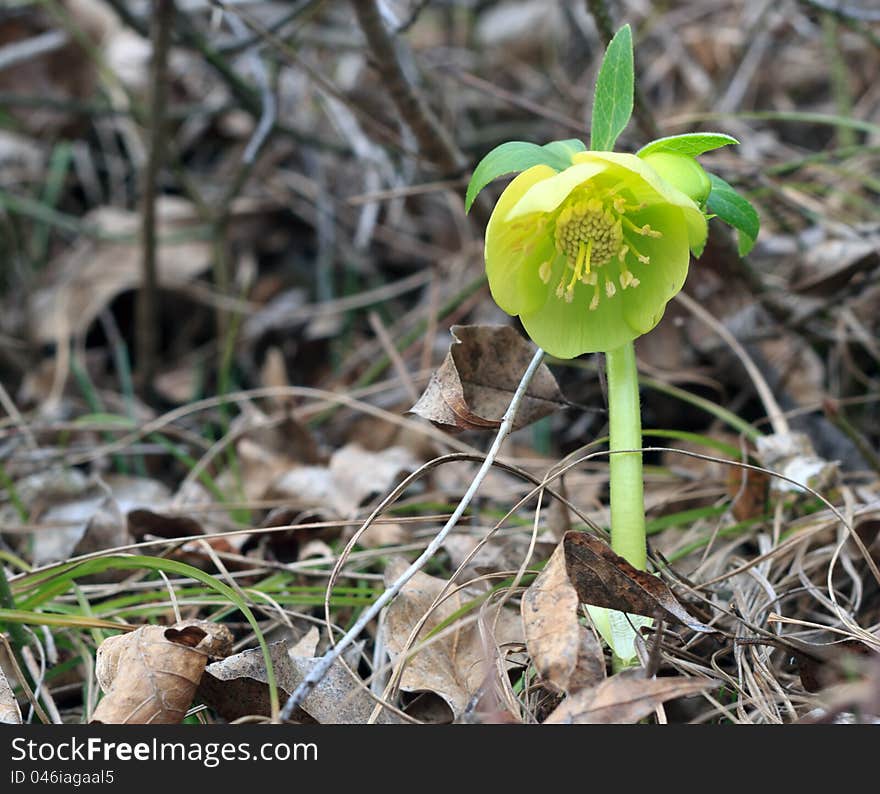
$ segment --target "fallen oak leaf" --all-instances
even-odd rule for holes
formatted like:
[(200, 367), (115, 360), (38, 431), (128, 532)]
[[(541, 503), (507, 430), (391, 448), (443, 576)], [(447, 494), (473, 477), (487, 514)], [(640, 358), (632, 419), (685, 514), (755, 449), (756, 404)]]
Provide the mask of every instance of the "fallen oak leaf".
[(686, 678), (682, 676), (646, 679), (642, 670), (627, 670), (611, 677), (592, 688), (579, 690), (562, 701), (542, 724), (633, 724), (653, 713), (662, 703), (674, 699), (694, 695), (718, 685), (714, 680)]
[(227, 627), (206, 621), (193, 620), (169, 626), (143, 626), (129, 634), (110, 636), (98, 648), (96, 663), (96, 676), (105, 696), (98, 705), (92, 717), (92, 724), (177, 724), (181, 722), (192, 701), (209, 659), (227, 654), (231, 648), (232, 636)]
[[(198, 689), (199, 696), (225, 720), (230, 721), (253, 715), (270, 716), (271, 711), (265, 663), (261, 649), (246, 650), (209, 665)], [(337, 661), (315, 688), (304, 700), (299, 710), (292, 717), (295, 721), (324, 724), (364, 724), (368, 721), (376, 702), (362, 682), (357, 681), (341, 662)], [(304, 644), (289, 649), (285, 640), (270, 644), (269, 649), (280, 696), (283, 700), (291, 694), (320, 658), (294, 655), (291, 651), (303, 647), (314, 653), (314, 642), (307, 636)], [(377, 721), (381, 723), (395, 723), (400, 721), (393, 712), (383, 708)], [(359, 648), (355, 647), (352, 657), (358, 656)]]
[(715, 629), (698, 621), (687, 612), (669, 588), (663, 581), (649, 573), (637, 569), (613, 551), (610, 546), (600, 539), (584, 532), (570, 531), (565, 534), (561, 544), (564, 549), (566, 567), (568, 576), (582, 603), (652, 618), (663, 617), (684, 625), (696, 632), (714, 633)]
[[(534, 349), (514, 328), (507, 326), (468, 325), (451, 327), (453, 342), (443, 363), (433, 374), (423, 394), (409, 412), (431, 421), (442, 429), (457, 432), (465, 430), (498, 428), (522, 376), (534, 354)], [(517, 412), (514, 429), (522, 428), (568, 405), (549, 369), (542, 363), (533, 379)]]
[(605, 665), (603, 652), (593, 633), (578, 621), (578, 607), (581, 600), (570, 580), (566, 564), (564, 545), (559, 543), (541, 572), (524, 594), (520, 605), (527, 650), (543, 683), (554, 691), (562, 693), (596, 684), (605, 677)]
[[(384, 641), (394, 665), (405, 664), (400, 679), (400, 688), (407, 692), (429, 692), (439, 696), (451, 710), (454, 719), (459, 719), (465, 712), (472, 697), (485, 683), (489, 660), (479, 625), (469, 614), (459, 615), (462, 608), (486, 593), (471, 588), (458, 591), (446, 598), (433, 610), (417, 636), (412, 649), (405, 646), (410, 634), (448, 583), (442, 579), (418, 572), (404, 587), (388, 607), (384, 623)], [(512, 611), (491, 604), (481, 619), (489, 641), (500, 647), (523, 643), (522, 620)], [(407, 565), (405, 560), (398, 558), (391, 561), (385, 571), (386, 584), (393, 582)]]

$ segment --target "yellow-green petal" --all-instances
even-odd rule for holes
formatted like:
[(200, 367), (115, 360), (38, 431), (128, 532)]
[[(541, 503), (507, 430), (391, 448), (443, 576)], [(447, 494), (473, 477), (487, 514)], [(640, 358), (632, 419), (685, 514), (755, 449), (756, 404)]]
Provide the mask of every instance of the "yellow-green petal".
[[(649, 264), (639, 262), (633, 253), (628, 253), (626, 265), (640, 282), (638, 286), (622, 289), (617, 268), (613, 265), (598, 268), (600, 299), (595, 310), (588, 309), (594, 288), (588, 284), (576, 283), (573, 301), (568, 302), (557, 297), (553, 289), (548, 290), (543, 304), (533, 312), (521, 314), (521, 321), (534, 342), (557, 358), (572, 358), (585, 353), (604, 351), (617, 348), (654, 328), (663, 316), (667, 303), (681, 288), (687, 275), (690, 255), (683, 209), (677, 206), (659, 204), (633, 214), (632, 219), (638, 226), (649, 224), (654, 230), (662, 230), (662, 238), (645, 237), (632, 233), (627, 236), (643, 255), (650, 257)], [(551, 286), (568, 276), (564, 260), (560, 260), (556, 265), (550, 281)], [(615, 295), (609, 298), (604, 291), (604, 281), (607, 276), (615, 285)]]
[(543, 301), (547, 286), (540, 280), (539, 271), (542, 263), (553, 259), (556, 255), (552, 235), (536, 222), (530, 225), (524, 221), (519, 226), (508, 220), (507, 216), (511, 209), (530, 188), (554, 176), (558, 172), (546, 165), (536, 165), (519, 174), (504, 190), (494, 209), (487, 226), (485, 242), (485, 257), (486, 271), (493, 300), (508, 314), (515, 315), (525, 311), (532, 311)]
[(589, 164), (599, 162), (616, 165), (639, 176), (642, 180), (627, 181), (627, 185), (633, 192), (636, 199), (651, 204), (660, 201), (681, 207), (687, 227), (690, 248), (696, 251), (702, 249), (707, 236), (707, 222), (702, 212), (693, 200), (674, 186), (666, 182), (651, 166), (638, 156), (626, 153), (586, 151), (574, 154), (572, 158), (576, 164)]
[(614, 300), (622, 299), (622, 317), (634, 334), (634, 338), (653, 329), (663, 316), (667, 303), (682, 287), (687, 275), (690, 257), (687, 234), (681, 209), (674, 206), (657, 205), (638, 214), (638, 223), (649, 223), (653, 228), (662, 230), (663, 238), (639, 241), (641, 250), (652, 259), (648, 265), (630, 266), (640, 281), (639, 287), (618, 293)]
[[(607, 165), (600, 162), (593, 162), (573, 165), (528, 189), (506, 216), (511, 220), (533, 213), (550, 213), (559, 207), (576, 187), (608, 169)], [(582, 153), (575, 153), (573, 159), (579, 157)]]

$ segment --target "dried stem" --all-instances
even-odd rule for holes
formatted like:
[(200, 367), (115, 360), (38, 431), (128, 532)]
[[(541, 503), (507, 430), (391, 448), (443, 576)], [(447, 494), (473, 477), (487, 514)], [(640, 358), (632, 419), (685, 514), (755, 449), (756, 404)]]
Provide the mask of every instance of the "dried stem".
[[(377, 4), (376, 0), (353, 0), (352, 5), (382, 79), (401, 117), (413, 133), (423, 156), (439, 168), (443, 177), (457, 176), (465, 169), (466, 161), (451, 137), (422, 98), (407, 76), (399, 57), (398, 42), (386, 27)], [(491, 213), (491, 207), (487, 200), (479, 197), (472, 213), (479, 224), (485, 226)]]
[(152, 80), (148, 151), (143, 180), (142, 244), (142, 276), (137, 305), (137, 347), (138, 385), (142, 396), (149, 398), (157, 365), (158, 333), (159, 324), (157, 294), (158, 288), (156, 209), (157, 184), (165, 153), (165, 109), (167, 104), (168, 58), (174, 12), (174, 0), (156, 0), (156, 14), (154, 18)]

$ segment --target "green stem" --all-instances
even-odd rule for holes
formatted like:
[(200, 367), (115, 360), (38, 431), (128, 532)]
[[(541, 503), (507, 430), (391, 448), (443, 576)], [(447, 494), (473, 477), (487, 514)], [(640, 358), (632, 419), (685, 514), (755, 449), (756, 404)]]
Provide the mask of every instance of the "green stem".
[(618, 452), (622, 450), (640, 450), (642, 445), (638, 376), (633, 342), (606, 353), (606, 365), (609, 411), (610, 483), (611, 537), (613, 550), (637, 568), (644, 571), (647, 562), (642, 465), (642, 452)]

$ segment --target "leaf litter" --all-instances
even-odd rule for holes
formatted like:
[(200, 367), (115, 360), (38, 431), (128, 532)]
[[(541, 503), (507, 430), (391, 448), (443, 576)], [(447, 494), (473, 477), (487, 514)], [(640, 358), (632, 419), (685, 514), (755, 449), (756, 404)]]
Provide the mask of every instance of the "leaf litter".
[[(109, 75), (34, 2), (0, 18), (0, 81), (9, 113), (0, 124), (0, 302), (0, 552), (17, 604), (34, 621), (30, 652), (50, 665), (41, 712), (75, 723), (92, 715), (83, 684), (97, 654), (108, 691), (93, 714), (109, 721), (177, 720), (193, 708), (207, 722), (270, 717), (266, 669), (251, 628), (217, 591), (189, 575), (201, 571), (243, 595), (268, 639), (282, 697), (298, 684), (340, 631), (381, 592), (390, 573), (425, 547), (466, 488), (533, 350), (480, 285), (482, 228), (468, 226), (455, 179), (408, 142), (364, 51), (337, 44), (360, 38), (352, 20), (325, 4), (306, 25), (301, 54), (332, 78), (333, 111), (316, 76), (280, 59), (277, 63), (278, 124), (247, 171), (240, 165), (261, 113), (238, 82), (211, 70), (204, 51), (180, 39), (171, 50), (166, 161), (157, 184), (158, 350), (154, 393), (141, 388), (136, 301), (142, 277), (145, 127), (132, 111), (150, 95), (148, 19), (118, 19), (102, 1), (66, 5), (71, 18), (110, 66)], [(738, 0), (705, 13), (692, 2), (650, 19), (635, 6), (625, 11), (639, 33), (643, 86), (655, 118), (691, 124), (693, 108), (717, 95), (742, 150), (712, 154), (712, 167), (758, 202), (765, 228), (745, 266), (716, 234), (688, 278), (688, 291), (747, 351), (788, 416), (790, 433), (767, 432), (764, 405), (729, 344), (678, 305), (638, 348), (646, 426), (668, 433), (667, 451), (647, 454), (646, 493), (653, 575), (629, 570), (590, 528), (607, 526), (607, 462), (596, 444), (606, 431), (603, 386), (593, 358), (542, 366), (496, 469), (431, 566), (411, 582), (295, 715), (300, 721), (616, 722), (651, 721), (776, 723), (868, 720), (877, 711), (880, 599), (868, 562), (877, 565), (878, 331), (876, 153), (844, 125), (747, 117), (751, 109), (842, 113), (827, 65), (830, 46), (846, 69), (855, 120), (869, 122), (877, 48), (857, 30), (833, 41), (804, 7), (767, 11), (775, 47), (742, 38), (754, 21), (748, 3)], [(547, 51), (569, 75), (593, 69), (602, 45), (584, 10), (547, 14), (540, 2), (479, 8), (464, 24), (481, 48), (439, 82), (425, 68), (448, 33), (427, 8), (396, 39), (430, 88), (425, 97), (462, 150), (463, 162), (474, 161), (516, 127), (525, 141), (584, 135), (582, 98), (543, 78)], [(640, 635), (641, 670), (617, 674), (583, 607), (597, 604), (658, 620)], [(75, 556), (93, 562), (122, 548), (168, 570), (100, 571), (65, 580), (64, 563)], [(11, 665), (0, 673), (0, 719), (17, 722), (27, 703)], [(152, 691), (130, 676), (106, 677), (134, 647), (160, 673)], [(187, 19), (221, 53), (235, 51), (230, 31), (196, 8)], [(39, 625), (60, 617), (73, 620), (86, 603), (92, 617), (130, 630), (103, 643), (86, 625)], [(231, 632), (238, 645), (222, 659), (204, 646), (204, 619)], [(413, 479), (350, 549), (342, 550), (382, 500), (410, 474)], [(268, 2), (247, 9), (268, 30), (287, 10)], [(525, 474), (558, 489), (582, 515), (539, 492)], [(240, 388), (252, 398), (196, 402)], [(644, 140), (633, 124), (623, 144), (634, 151)], [(794, 482), (814, 487), (838, 513)]]

